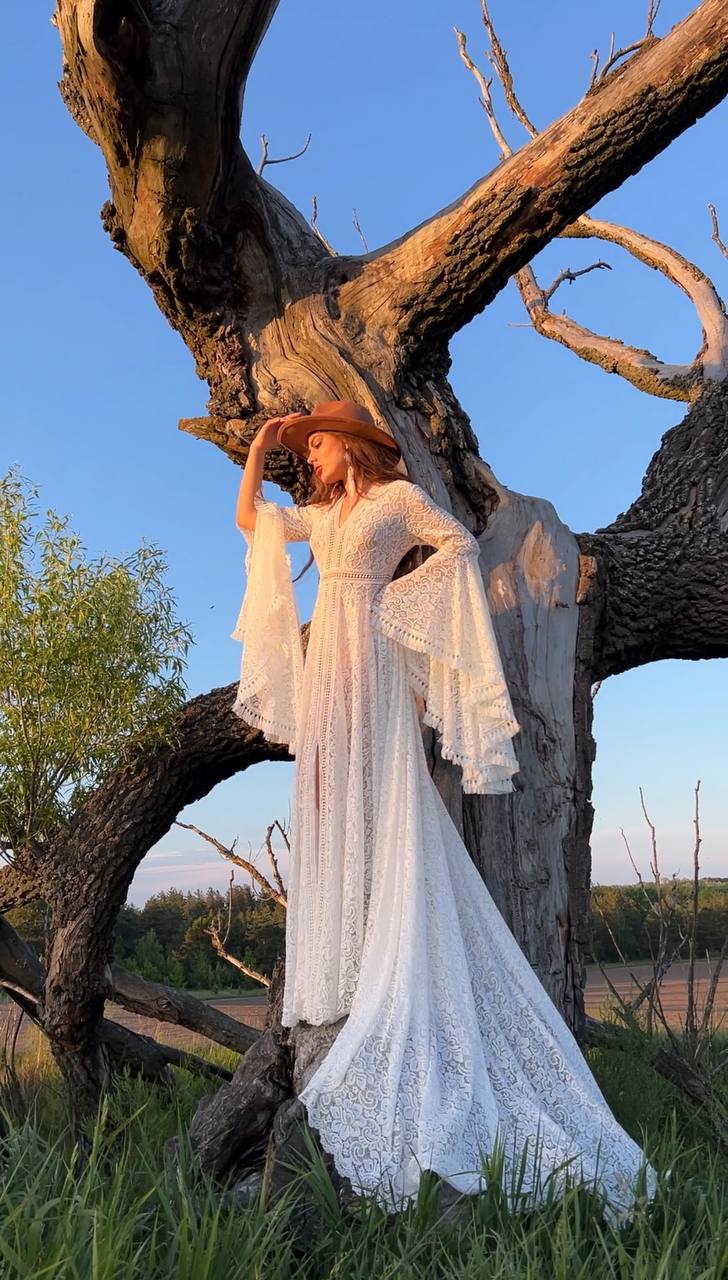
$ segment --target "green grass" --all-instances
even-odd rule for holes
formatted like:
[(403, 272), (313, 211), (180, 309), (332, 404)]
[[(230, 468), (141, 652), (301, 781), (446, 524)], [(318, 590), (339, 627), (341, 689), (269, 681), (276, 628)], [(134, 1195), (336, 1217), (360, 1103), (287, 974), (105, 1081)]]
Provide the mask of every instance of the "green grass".
[[(7, 1119), (7, 1136), (0, 1141), (0, 1276), (5, 1280), (136, 1280), (289, 1280), (390, 1280), (445, 1280), (720, 1280), (728, 1275), (728, 1167), (711, 1149), (699, 1118), (643, 1061), (612, 1050), (589, 1051), (589, 1062), (618, 1118), (643, 1146), (658, 1171), (671, 1168), (670, 1180), (661, 1179), (656, 1199), (619, 1230), (605, 1223), (597, 1199), (582, 1187), (571, 1188), (559, 1200), (528, 1213), (510, 1214), (495, 1175), (486, 1194), (469, 1199), (467, 1219), (457, 1224), (438, 1223), (434, 1179), (424, 1178), (417, 1203), (392, 1218), (371, 1202), (361, 1202), (352, 1214), (339, 1209), (321, 1162), (313, 1159), (303, 1176), (326, 1226), (303, 1254), (297, 1246), (291, 1202), (242, 1209), (229, 1206), (219, 1187), (196, 1177), (184, 1134), (197, 1101), (210, 1087), (178, 1072), (173, 1090), (153, 1089), (126, 1079), (105, 1102), (83, 1160), (68, 1141), (60, 1085), (45, 1055), (36, 1051), (26, 1059), (21, 1075), (28, 1115), (20, 1122)], [(179, 1162), (164, 1159), (165, 1140), (182, 1134)], [(217, 1049), (217, 1060), (235, 1059)]]

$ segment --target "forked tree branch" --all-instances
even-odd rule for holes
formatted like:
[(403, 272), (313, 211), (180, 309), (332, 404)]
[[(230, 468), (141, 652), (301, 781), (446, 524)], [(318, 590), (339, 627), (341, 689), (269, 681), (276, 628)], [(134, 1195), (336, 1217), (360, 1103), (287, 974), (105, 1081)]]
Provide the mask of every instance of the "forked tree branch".
[(712, 231), (712, 238), (723, 256), (728, 259), (728, 248), (721, 238), (720, 233), (717, 211), (714, 205), (711, 202), (708, 206), (711, 219)]
[(491, 47), (490, 60), (500, 80), (507, 103), (512, 113), (520, 122), (531, 137), (535, 137), (538, 131), (527, 114), (516, 92), (506, 53), (498, 38), (488, 10), (487, 0), (481, 0), (481, 12), (483, 23), (489, 38)]
[(516, 271), (596, 201), (644, 165), (728, 93), (728, 9), (722, 0), (706, 0), (663, 39), (643, 47), (617, 74), (604, 80), (566, 115), (550, 126), (452, 205), (371, 259), (357, 279), (342, 288), (342, 300), (351, 307), (356, 303), (366, 318), (366, 286), (372, 283), (372, 307), (382, 323), (382, 280), (390, 280), (388, 319), (406, 356), (445, 341), (484, 307)]
[[(709, 277), (671, 248), (627, 228), (584, 215), (560, 233), (562, 237), (579, 238), (595, 237), (618, 245), (651, 268), (656, 269), (685, 292), (696, 307), (704, 335), (701, 349), (690, 364), (668, 365), (648, 352), (611, 337), (601, 336), (578, 324), (565, 314), (553, 315), (548, 303), (559, 284), (607, 263), (597, 263), (578, 272), (564, 271), (549, 289), (542, 289), (530, 264), (516, 274), (515, 280), (535, 329), (543, 336), (561, 342), (581, 358), (620, 375), (641, 390), (660, 397), (690, 401), (700, 394), (706, 381), (722, 380), (728, 373), (728, 321), (724, 305)], [(511, 109), (535, 137), (535, 131), (517, 98), (505, 50), (498, 40), (485, 0), (481, 0), (483, 18), (492, 46), (491, 58)], [(497, 146), (504, 158), (513, 154), (497, 120), (489, 89), (481, 72), (467, 54), (464, 36), (458, 31), (459, 54), (481, 89), (481, 101)], [(648, 16), (648, 36), (616, 54), (612, 46), (603, 77), (618, 58), (643, 46), (651, 33), (658, 6), (651, 0)], [(713, 223), (713, 239), (721, 246), (714, 207), (709, 206)]]
[(728, 375), (728, 320), (723, 302), (710, 279), (697, 267), (672, 248), (628, 228), (584, 215), (561, 233), (566, 238), (594, 237), (620, 246), (641, 262), (658, 271), (685, 293), (694, 304), (703, 330), (703, 342), (700, 350), (689, 364), (666, 364), (646, 350), (634, 347), (617, 339), (596, 334), (565, 315), (555, 315), (548, 309), (548, 294), (542, 291), (530, 266), (518, 273), (516, 281), (534, 326), (542, 335), (560, 342), (582, 358), (624, 378), (639, 389), (659, 397), (690, 401), (700, 395), (707, 381), (720, 381)]
[(269, 142), (265, 134), (261, 134), (261, 158), (257, 170), (258, 177), (260, 176), (268, 165), (280, 164), (295, 160), (303, 156), (309, 147), (313, 134), (309, 132), (303, 147), (296, 152), (282, 157), (277, 157), (273, 158), (269, 156), (268, 151)]
[(264, 892), (267, 897), (286, 907), (287, 903), (276, 861), (272, 854), (270, 846), (270, 837), (273, 827), (269, 827), (266, 842), (273, 865), (278, 887), (274, 887), (268, 878), (257, 868), (253, 862), (236, 853), (234, 845), (229, 847), (193, 824), (176, 821), (175, 825), (188, 830), (192, 831), (214, 847), (223, 858), (247, 872)]
[(512, 154), (512, 150), (500, 128), (493, 106), (490, 90), (490, 83), (473, 61), (468, 53), (466, 38), (463, 32), (455, 27), (460, 57), (465, 66), (475, 78), (480, 90), (480, 102), (485, 112), (502, 155)]
[(271, 987), (271, 981), (267, 976), (256, 970), (228, 951), (228, 942), (232, 925), (233, 903), (233, 895), (235, 872), (234, 867), (230, 874), (228, 890), (228, 907), (226, 928), (224, 934), (221, 934), (219, 917), (211, 923), (210, 927), (206, 931), (211, 940), (212, 945), (217, 955), (239, 971), (252, 978), (266, 987)]
[[(179, 1066), (212, 1079), (230, 1079), (230, 1072), (194, 1055), (149, 1039), (109, 1019), (102, 1019), (99, 1026), (99, 1036), (108, 1054), (112, 1068), (120, 1071), (125, 1068), (148, 1080), (169, 1081), (168, 1065)], [(41, 1010), (45, 975), (43, 967), (34, 952), (5, 919), (0, 916), (0, 988), (6, 992), (36, 1025), (42, 1028)], [(241, 1024), (237, 1030), (231, 1028), (237, 1051), (243, 1053), (258, 1040), (258, 1032)], [(217, 1027), (215, 1010), (211, 1011), (186, 993), (174, 993), (191, 1005), (196, 1005), (204, 1025)], [(137, 990), (138, 1006), (143, 1000), (141, 993), (148, 985), (134, 975), (124, 975)], [(221, 1014), (220, 1021), (231, 1022)], [(149, 1014), (148, 1004), (143, 1013)]]
[[(376, 333), (386, 349), (395, 384), (406, 364), (440, 354), (449, 337), (472, 318), (535, 253), (596, 201), (653, 157), (728, 92), (728, 11), (722, 0), (705, 0), (663, 40), (650, 40), (619, 72), (605, 77), (581, 102), (446, 209), (393, 244), (361, 256), (340, 257), (273, 188), (256, 175), (239, 142), (242, 88), (254, 54), (276, 6), (275, 0), (213, 0), (183, 5), (173, 41), (160, 5), (130, 0), (122, 22), (113, 0), (58, 0), (58, 24), (64, 45), (66, 98), (105, 152), (112, 190), (105, 223), (115, 242), (150, 283), (160, 308), (183, 334), (196, 359), (199, 373), (213, 386), (212, 413), (224, 419), (245, 418), (257, 411), (258, 397), (249, 363), (247, 318), (254, 314), (254, 332), (277, 320), (281, 297), (326, 296), (347, 333)], [(529, 133), (534, 128), (515, 93), (503, 50), (495, 38), (492, 57), (511, 108)]]

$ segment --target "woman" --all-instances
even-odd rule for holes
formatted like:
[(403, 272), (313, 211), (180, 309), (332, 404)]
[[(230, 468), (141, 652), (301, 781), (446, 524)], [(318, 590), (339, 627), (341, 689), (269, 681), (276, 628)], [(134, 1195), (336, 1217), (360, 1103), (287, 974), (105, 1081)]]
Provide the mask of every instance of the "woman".
[[(641, 1150), (615, 1121), (570, 1031), (525, 958), (467, 853), (427, 769), (417, 699), (425, 701), (423, 719), (438, 735), (443, 756), (461, 766), (463, 790), (473, 793), (510, 793), (517, 766), (512, 740), (517, 731), (479, 569), (477, 540), (404, 475), (398, 446), (362, 406), (336, 401), (264, 424), (252, 444), (241, 484), (236, 520), (248, 543), (246, 594), (234, 636), (245, 643), (235, 712), (274, 741), (287, 743), (296, 760), (292, 814), (283, 1024), (345, 1022), (332, 1046), (299, 1095), (322, 1144), (357, 1191), (372, 1193), (394, 1211), (416, 1192), (422, 1169), (433, 1169), (462, 1193), (483, 1189), (482, 1158), (501, 1146), (506, 1192), (513, 1177), (532, 1204), (545, 1194), (547, 1180), (560, 1189), (567, 1171), (605, 1192), (609, 1215), (628, 1216), (644, 1185)], [(315, 476), (308, 503), (282, 508), (260, 497), (265, 452), (278, 443), (310, 461)], [(321, 580), (304, 661), (285, 541), (309, 540)], [(420, 544), (436, 551), (409, 574), (392, 579), (404, 555)], [(654, 1194), (655, 1172), (646, 1165), (646, 1193)]]

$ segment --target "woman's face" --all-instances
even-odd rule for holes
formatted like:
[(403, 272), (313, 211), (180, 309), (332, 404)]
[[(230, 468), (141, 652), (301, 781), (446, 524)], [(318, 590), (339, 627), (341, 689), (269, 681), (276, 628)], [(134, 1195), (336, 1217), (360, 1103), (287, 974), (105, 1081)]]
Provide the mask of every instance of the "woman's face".
[(307, 459), (321, 481), (326, 484), (332, 484), (336, 482), (345, 480), (347, 470), (345, 456), (345, 447), (343, 441), (332, 432), (318, 431), (310, 434), (307, 440), (308, 450)]

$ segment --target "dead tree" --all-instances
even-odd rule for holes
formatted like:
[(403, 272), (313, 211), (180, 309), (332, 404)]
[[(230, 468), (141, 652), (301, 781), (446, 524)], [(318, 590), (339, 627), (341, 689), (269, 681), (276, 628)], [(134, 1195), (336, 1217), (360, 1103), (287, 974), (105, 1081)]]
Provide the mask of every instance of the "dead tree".
[[(448, 342), (550, 240), (573, 227), (595, 202), (648, 162), (728, 92), (728, 10), (722, 0), (705, 0), (663, 39), (651, 37), (607, 68), (575, 107), (429, 220), (382, 249), (338, 256), (252, 164), (239, 142), (245, 80), (278, 0), (58, 0), (56, 20), (63, 47), (62, 95), (72, 116), (105, 155), (111, 191), (102, 219), (113, 243), (147, 282), (161, 310), (188, 346), (210, 388), (209, 415), (180, 425), (243, 463), (249, 441), (264, 418), (337, 397), (360, 401), (387, 424), (400, 444), (410, 474), (482, 538), (482, 565), (519, 723), (519, 788), (513, 797), (462, 797), (455, 773), (436, 760), (433, 774), (494, 897), (551, 996), (578, 1034), (583, 1024), (583, 948), (588, 939), (591, 731), (591, 682), (654, 659), (716, 656), (727, 651), (728, 571), (723, 537), (728, 499), (724, 359), (705, 361), (682, 395), (692, 406), (685, 421), (668, 433), (648, 469), (640, 497), (609, 528), (576, 537), (558, 518), (549, 501), (507, 491), (479, 455), (476, 437), (448, 382)], [(109, 933), (137, 861), (175, 815), (165, 771), (150, 768), (143, 787), (125, 783), (122, 833), (117, 832), (118, 793), (107, 789), (52, 859), (52, 936), (42, 1019), (68, 1080), (90, 1099), (102, 1076), (95, 1033)], [(218, 777), (253, 760), (250, 749), (214, 762), (201, 750), (174, 801), (206, 792)], [(305, 490), (306, 468), (285, 454), (270, 455), (267, 476), (299, 498)], [(63, 874), (69, 848), (74, 871)]]

